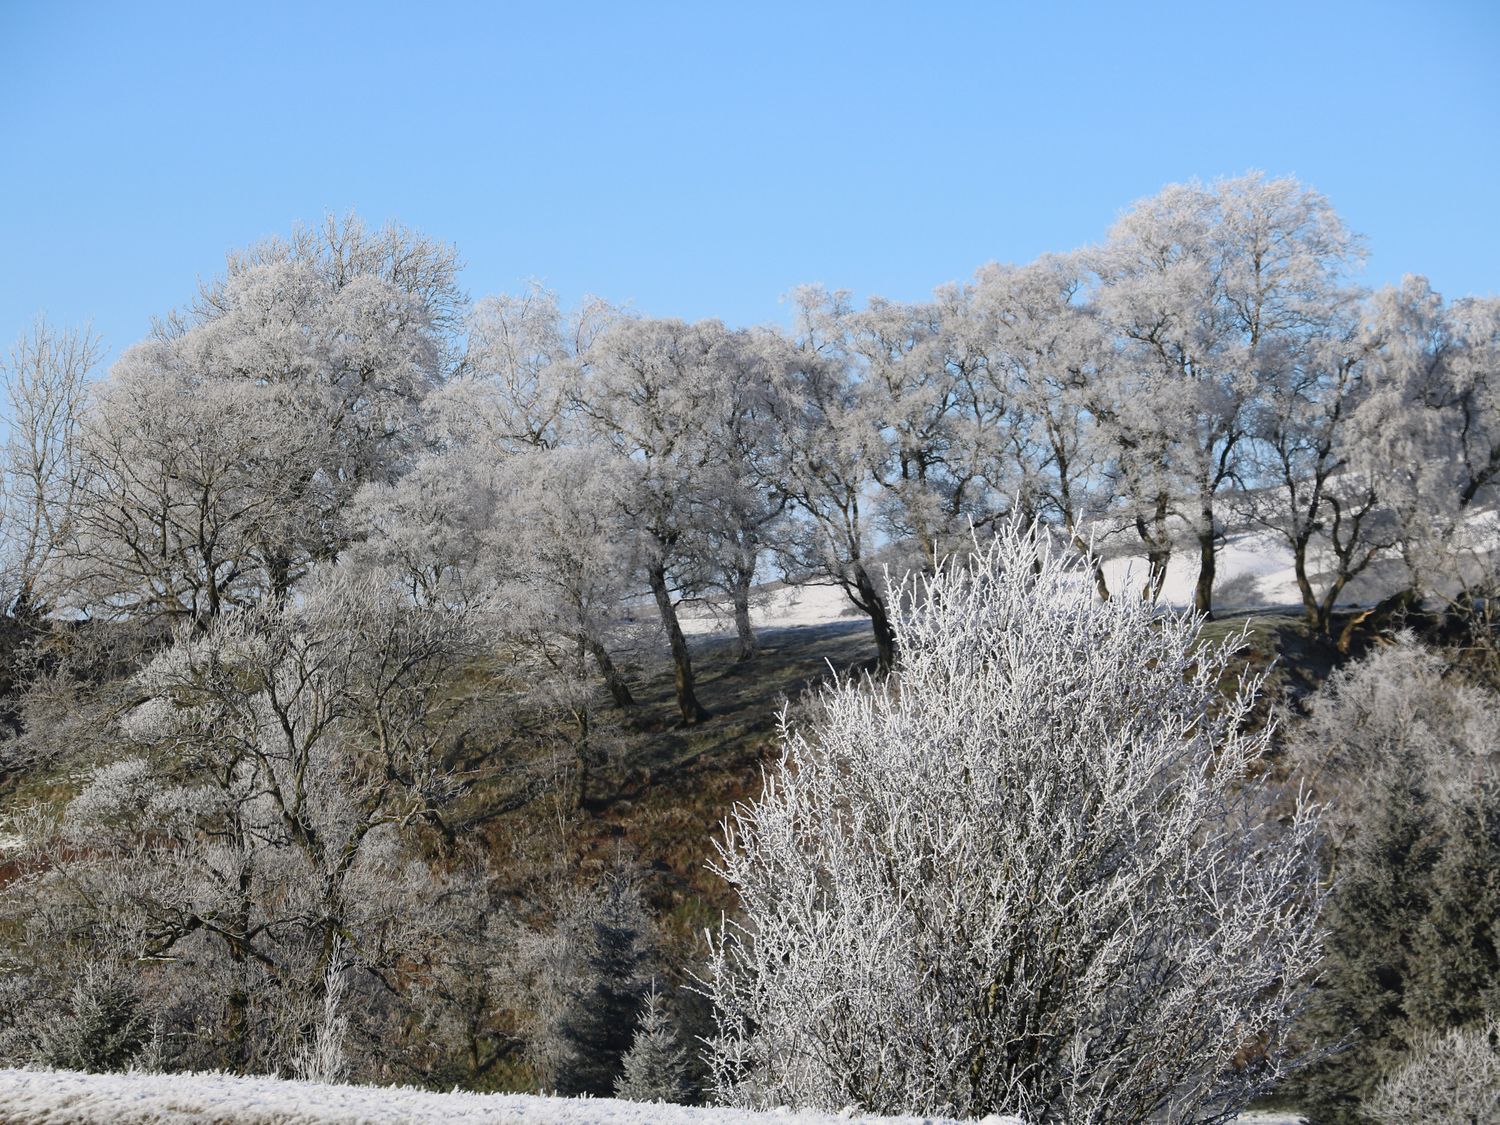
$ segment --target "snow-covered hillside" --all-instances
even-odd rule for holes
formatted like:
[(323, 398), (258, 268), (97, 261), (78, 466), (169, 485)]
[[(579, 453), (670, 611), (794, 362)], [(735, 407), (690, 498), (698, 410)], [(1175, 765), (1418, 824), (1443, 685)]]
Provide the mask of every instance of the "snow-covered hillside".
[[(1277, 608), (1300, 612), (1300, 596), (1295, 581), (1291, 552), (1281, 537), (1265, 532), (1245, 532), (1231, 536), (1220, 546), (1215, 591), (1215, 607), (1223, 612)], [(752, 610), (752, 622), (758, 629), (827, 624), (839, 621), (864, 620), (839, 587), (828, 585), (795, 586), (776, 584), (762, 589), (760, 601)], [(1398, 589), (1405, 577), (1395, 559), (1381, 561), (1346, 587), (1340, 604), (1371, 605)], [(1199, 566), (1195, 554), (1181, 550), (1171, 558), (1161, 596), (1162, 603), (1179, 609), (1191, 606)], [(1112, 591), (1139, 591), (1148, 573), (1145, 558), (1123, 554), (1106, 559), (1104, 573)], [(733, 634), (732, 615), (695, 603), (682, 609), (682, 626), (686, 632), (697, 634)]]

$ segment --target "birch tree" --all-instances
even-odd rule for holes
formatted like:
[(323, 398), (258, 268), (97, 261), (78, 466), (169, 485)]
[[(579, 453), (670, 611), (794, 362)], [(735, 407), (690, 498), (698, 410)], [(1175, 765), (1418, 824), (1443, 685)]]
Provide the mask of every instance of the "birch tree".
[(779, 350), (775, 376), (779, 389), (775, 400), (774, 439), (784, 456), (785, 488), (805, 522), (784, 548), (801, 578), (831, 582), (843, 590), (852, 605), (870, 620), (881, 668), (895, 665), (896, 641), (884, 578), (872, 491), (876, 487), (871, 452), (877, 448), (867, 417), (860, 411), (857, 375), (840, 348), (838, 320), (847, 314), (848, 294), (807, 287), (793, 294), (798, 307), (795, 337)]
[(1370, 312), (1370, 329), (1377, 344), (1371, 360), (1376, 386), (1352, 417), (1360, 464), (1378, 477), (1383, 501), (1395, 523), (1395, 538), (1414, 590), (1453, 603), (1481, 603), (1493, 579), (1491, 563), (1495, 545), (1475, 516), (1495, 494), (1500, 462), (1500, 300), (1475, 298), (1447, 304), (1423, 277), (1407, 277), (1401, 285), (1375, 294)]
[(79, 437), (90, 383), (103, 353), (99, 338), (88, 329), (56, 329), (41, 318), (15, 343), (3, 371), (9, 414), (4, 457), (4, 534), (12, 612), (17, 618), (45, 613), (49, 592), (43, 587), (52, 574), (52, 565), (68, 534), (82, 469)]
[(1193, 605), (1198, 612), (1211, 613), (1218, 543), (1223, 533), (1220, 494), (1239, 483), (1251, 404), (1261, 384), (1285, 362), (1287, 345), (1318, 329), (1330, 301), (1339, 299), (1346, 271), (1358, 258), (1360, 248), (1324, 198), (1295, 181), (1252, 175), (1208, 184), (1173, 185), (1137, 204), (1118, 221), (1095, 256), (1101, 309), (1121, 341), (1121, 372), (1115, 401), (1134, 400), (1135, 420), (1122, 428), (1122, 441), (1145, 447), (1143, 468), (1160, 463), (1170, 475), (1170, 492), (1152, 471), (1141, 474), (1152, 488), (1133, 490), (1137, 517), (1149, 546), (1159, 553), (1168, 506), (1187, 528), (1199, 555)]
[(691, 654), (676, 612), (684, 581), (695, 569), (694, 547), (705, 524), (708, 497), (721, 495), (735, 483), (727, 465), (724, 422), (733, 412), (733, 384), (725, 377), (732, 340), (718, 321), (692, 325), (672, 320), (623, 320), (599, 335), (588, 356), (588, 370), (577, 401), (593, 439), (615, 456), (620, 480), (627, 483), (617, 494), (621, 512), (635, 533), (641, 565), (660, 617), (672, 657), (677, 704), (683, 724), (701, 723), (709, 714), (697, 697)]

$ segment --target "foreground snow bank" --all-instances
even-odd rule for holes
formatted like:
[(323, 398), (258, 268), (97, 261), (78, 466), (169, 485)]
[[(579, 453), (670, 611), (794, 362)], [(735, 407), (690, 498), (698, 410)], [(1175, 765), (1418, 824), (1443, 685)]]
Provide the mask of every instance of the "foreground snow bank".
[[(307, 1084), (271, 1078), (250, 1078), (219, 1074), (83, 1074), (78, 1072), (0, 1069), (0, 1121), (33, 1125), (183, 1125), (189, 1122), (231, 1125), (403, 1125), (416, 1122), (467, 1125), (514, 1122), (529, 1125), (681, 1125), (712, 1122), (728, 1125), (847, 1125), (851, 1121), (883, 1122), (887, 1125), (945, 1125), (944, 1119), (776, 1112), (760, 1113), (722, 1109), (702, 1109), (612, 1100), (574, 1099), (519, 1095), (442, 1094), (408, 1088)], [(1022, 1125), (1014, 1118), (989, 1117), (985, 1125)]]

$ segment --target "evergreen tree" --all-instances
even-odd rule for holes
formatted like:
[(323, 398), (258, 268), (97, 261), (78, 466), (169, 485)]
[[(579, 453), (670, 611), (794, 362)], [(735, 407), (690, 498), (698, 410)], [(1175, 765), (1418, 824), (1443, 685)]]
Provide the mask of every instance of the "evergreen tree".
[(34, 1061), (47, 1068), (95, 1072), (123, 1070), (150, 1044), (151, 1024), (135, 989), (121, 970), (99, 963), (88, 963), (73, 988), (67, 1006), (46, 1018), (38, 1030)]
[(1398, 1071), (1423, 1035), (1477, 1024), (1500, 992), (1500, 953), (1497, 949), (1497, 921), (1500, 917), (1500, 804), (1494, 784), (1480, 784), (1466, 792), (1441, 792), (1422, 761), (1401, 755), (1385, 766), (1371, 794), (1364, 828), (1345, 848), (1327, 916), (1330, 926), (1325, 973), (1310, 1011), (1310, 1024), (1325, 1045), (1347, 1040), (1346, 1048), (1307, 1073), (1305, 1103), (1317, 1125), (1361, 1122), (1380, 1082)]
[(1476, 1024), (1489, 1012), (1500, 1011), (1500, 785), (1491, 779), (1460, 791), (1443, 803), (1442, 814), (1442, 853), (1432, 871), (1429, 909), (1412, 938), (1412, 975), (1404, 1008), (1411, 1023), (1438, 1031)]
[(623, 1060), (623, 1071), (615, 1086), (616, 1097), (635, 1101), (683, 1104), (690, 1100), (689, 1059), (679, 1040), (661, 995), (653, 986), (646, 999), (631, 1046)]
[(1309, 1007), (1306, 1029), (1324, 1046), (1341, 1048), (1302, 1075), (1304, 1107), (1317, 1125), (1350, 1125), (1361, 1120), (1357, 1106), (1408, 1047), (1402, 1034), (1408, 985), (1413, 973), (1412, 943), (1428, 907), (1428, 888), (1442, 849), (1434, 831), (1433, 797), (1422, 761), (1403, 754), (1384, 765), (1370, 787), (1368, 819), (1339, 857), (1335, 887), (1323, 915), (1329, 927), (1323, 975)]
[(571, 987), (558, 1027), (565, 1051), (556, 1076), (556, 1091), (565, 1095), (612, 1096), (624, 1057), (632, 1045), (643, 1002), (648, 995), (653, 947), (651, 922), (635, 882), (626, 874), (607, 875), (582, 927), (583, 953), (580, 976)]

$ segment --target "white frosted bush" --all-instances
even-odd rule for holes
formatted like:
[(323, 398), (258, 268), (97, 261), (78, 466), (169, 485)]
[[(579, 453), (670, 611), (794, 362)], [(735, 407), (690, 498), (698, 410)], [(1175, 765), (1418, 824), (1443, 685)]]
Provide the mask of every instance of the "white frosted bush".
[(738, 1104), (973, 1116), (1008, 1112), (1033, 1122), (1219, 1121), (1270, 1085), (1287, 1065), (1284, 1033), (1319, 954), (1319, 890), (1311, 843), (1314, 813), (1299, 797), (1281, 824), (1267, 826), (1257, 765), (1269, 733), (1243, 733), (1257, 682), (1224, 696), (1219, 687), (1233, 660), (1233, 644), (1198, 646), (1198, 619), (1158, 614), (1135, 598), (1098, 602), (1089, 571), (1037, 544), (1017, 525), (906, 592), (915, 608), (898, 623), (899, 666), (888, 683), (846, 681), (827, 691), (809, 731), (785, 731), (783, 753), (759, 798), (730, 815), (717, 867), (739, 895), (744, 915), (717, 934), (706, 986), (717, 1006), (718, 1031), (709, 1048), (718, 1099)]
[(1362, 1107), (1367, 1116), (1383, 1125), (1407, 1125), (1418, 1121), (1428, 1125), (1479, 1125), (1500, 1120), (1500, 1025), (1492, 1019), (1482, 1026), (1452, 1030), (1442, 1035), (1430, 1034), (1417, 1041), (1406, 1062), (1379, 1084), (1374, 1098)]

